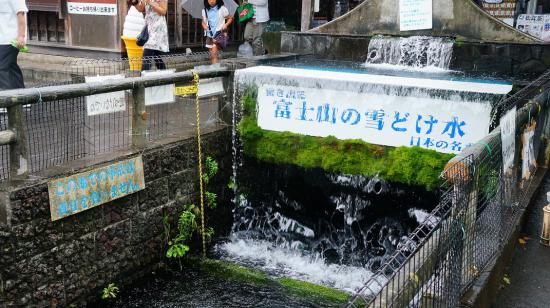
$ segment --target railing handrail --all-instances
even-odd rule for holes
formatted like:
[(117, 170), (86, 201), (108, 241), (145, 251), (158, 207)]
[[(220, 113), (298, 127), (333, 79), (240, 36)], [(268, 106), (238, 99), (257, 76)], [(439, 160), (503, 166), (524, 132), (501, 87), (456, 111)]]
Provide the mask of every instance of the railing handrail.
[[(111, 80), (103, 82), (96, 82), (73, 84), (67, 85), (51, 86), (40, 88), (31, 88), (0, 91), (0, 108), (7, 108), (19, 105), (34, 104), (34, 103), (76, 98), (79, 97), (125, 90), (132, 90), (138, 87), (149, 87), (165, 85), (180, 82), (188, 82), (193, 80), (193, 75), (192, 71), (185, 71), (167, 75), (162, 75), (142, 77), (133, 77)], [(208, 69), (197, 71), (200, 78), (210, 78), (228, 76), (231, 72), (230, 68), (222, 67), (223, 68)]]

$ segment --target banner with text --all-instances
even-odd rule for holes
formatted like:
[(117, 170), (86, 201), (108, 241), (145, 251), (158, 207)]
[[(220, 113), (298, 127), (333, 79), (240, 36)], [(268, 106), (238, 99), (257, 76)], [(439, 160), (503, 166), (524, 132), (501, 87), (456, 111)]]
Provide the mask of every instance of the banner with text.
[(390, 146), (418, 146), (446, 153), (458, 153), (464, 148), (478, 141), (489, 132), (490, 113), (491, 107), (489, 102), (484, 103), (427, 98), (394, 96), (379, 94), (294, 87), (270, 85), (261, 85), (258, 94), (258, 125), (263, 129), (275, 131), (287, 131), (307, 135), (323, 137), (332, 136), (341, 139), (361, 139), (369, 143)]
[(51, 220), (54, 221), (100, 205), (136, 192), (145, 188), (142, 156), (133, 158), (113, 164), (63, 178), (54, 180), (48, 182), (48, 187), (51, 215)]
[(432, 0), (400, 0), (399, 3), (400, 25), (400, 31), (420, 30), (425, 29), (432, 29)]
[(117, 0), (67, 0), (67, 10), (69, 14), (94, 15), (113, 16), (117, 15)]

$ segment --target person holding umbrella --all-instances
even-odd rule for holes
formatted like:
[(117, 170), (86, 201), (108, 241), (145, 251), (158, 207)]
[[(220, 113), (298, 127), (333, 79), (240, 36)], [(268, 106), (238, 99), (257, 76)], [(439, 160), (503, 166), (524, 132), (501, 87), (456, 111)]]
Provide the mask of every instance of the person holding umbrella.
[(202, 26), (205, 31), (206, 41), (206, 46), (210, 51), (211, 64), (214, 64), (218, 62), (218, 50), (222, 50), (226, 47), (228, 38), (227, 30), (233, 20), (233, 19), (228, 10), (224, 5), (223, 0), (204, 0), (204, 8), (202, 12)]

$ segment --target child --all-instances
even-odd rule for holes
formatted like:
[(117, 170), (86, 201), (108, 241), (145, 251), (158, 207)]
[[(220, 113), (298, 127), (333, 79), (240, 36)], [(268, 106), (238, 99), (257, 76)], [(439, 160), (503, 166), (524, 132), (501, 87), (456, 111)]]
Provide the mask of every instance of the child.
[(218, 50), (223, 50), (227, 43), (227, 29), (232, 22), (232, 18), (229, 13), (222, 0), (204, 0), (204, 6), (205, 8), (202, 12), (202, 26), (206, 34), (206, 47), (210, 49), (211, 63), (214, 64), (218, 62)]

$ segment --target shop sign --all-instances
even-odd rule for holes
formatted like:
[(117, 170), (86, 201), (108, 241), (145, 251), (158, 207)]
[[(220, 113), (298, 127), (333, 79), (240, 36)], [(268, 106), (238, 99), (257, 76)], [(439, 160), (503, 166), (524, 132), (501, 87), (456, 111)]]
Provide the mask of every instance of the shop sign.
[(400, 26), (400, 31), (420, 30), (425, 29), (432, 29), (432, 0), (399, 0)]
[(144, 189), (145, 185), (142, 156), (139, 156), (134, 158), (122, 161), (109, 165), (67, 177), (49, 181), (48, 185), (51, 219), (53, 221), (87, 210), (131, 194)]
[(262, 85), (258, 91), (258, 125), (263, 129), (275, 131), (286, 131), (306, 135), (322, 137), (333, 136), (339, 139), (360, 139), (369, 143), (390, 146), (417, 146), (445, 153), (457, 153), (484, 137), (489, 131), (491, 106), (489, 102), (456, 101), (439, 98), (388, 95), (377, 93), (362, 93), (325, 89), (270, 85)]
[(68, 13), (71, 14), (95, 15), (116, 16), (117, 14), (117, 1), (115, 0), (68, 0), (67, 5)]

